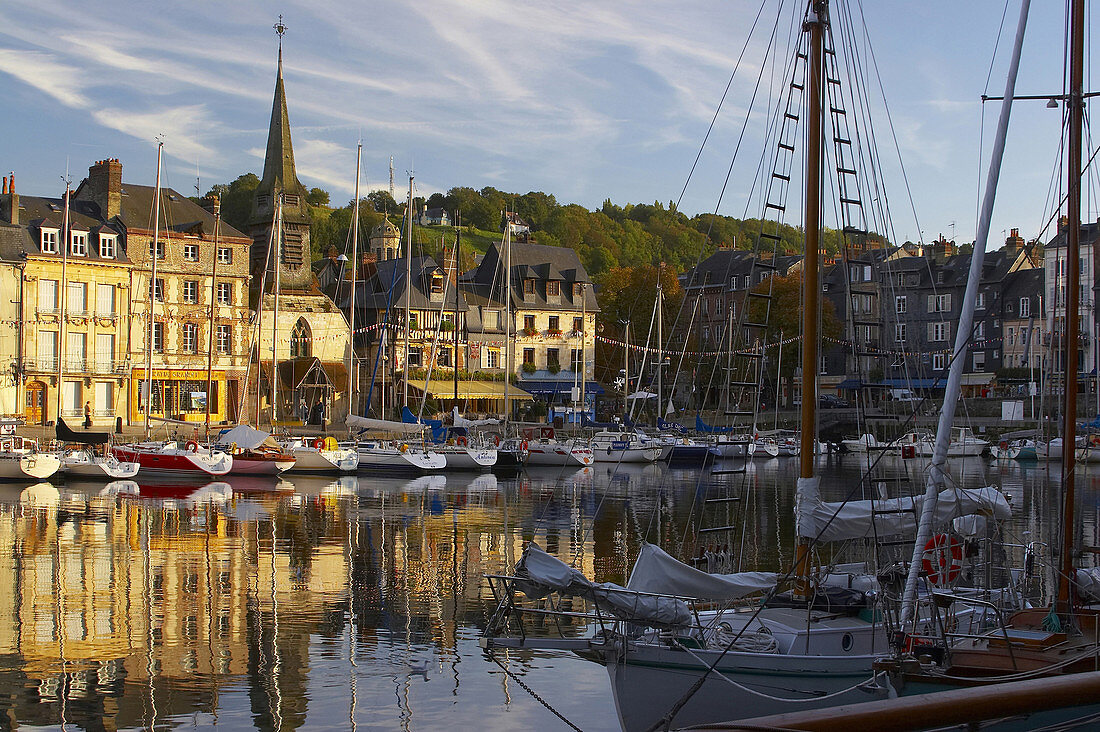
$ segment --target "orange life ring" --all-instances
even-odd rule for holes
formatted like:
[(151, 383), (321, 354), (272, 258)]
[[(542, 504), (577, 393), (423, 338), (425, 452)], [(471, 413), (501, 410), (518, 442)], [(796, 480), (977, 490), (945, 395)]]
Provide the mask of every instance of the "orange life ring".
[(312, 444), (313, 447), (318, 450), (322, 450), (325, 445), (325, 440), (319, 437), (314, 440)]
[(494, 447), (499, 447), (500, 443), (501, 443), (501, 439), (500, 435), (494, 435), (493, 437), (493, 441)]
[(1002, 450), (1007, 450), (1008, 448), (1008, 442), (1005, 440), (1001, 440), (998, 444), (999, 449)]
[(521, 451), (528, 451), (529, 445), (528, 440), (525, 439), (521, 441), (520, 446)]
[(196, 453), (198, 449), (198, 443), (194, 440), (190, 440), (185, 444), (185, 449), (193, 453)]
[(464, 447), (468, 444), (467, 438), (463, 436), (457, 436), (456, 441), (457, 445)]
[(957, 580), (962, 571), (963, 561), (962, 545), (959, 539), (952, 535), (940, 533), (935, 535), (925, 544), (922, 556), (922, 567), (932, 585), (938, 587), (948, 586)]

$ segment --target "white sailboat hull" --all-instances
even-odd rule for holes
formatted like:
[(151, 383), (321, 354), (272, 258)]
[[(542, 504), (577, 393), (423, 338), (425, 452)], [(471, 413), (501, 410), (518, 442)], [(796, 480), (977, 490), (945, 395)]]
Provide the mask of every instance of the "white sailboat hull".
[(96, 480), (123, 480), (132, 478), (138, 474), (141, 465), (135, 462), (123, 462), (113, 458), (91, 457), (75, 454), (62, 457), (62, 470), (69, 475), (75, 477)]
[(294, 466), (285, 472), (292, 473), (346, 473), (355, 472), (359, 464), (358, 457), (355, 451), (343, 449), (331, 450), (315, 448), (311, 446), (296, 446), (288, 450), (295, 459)]
[(461, 446), (442, 450), (446, 463), (446, 470), (460, 470), (464, 471), (485, 470), (492, 468), (497, 462), (498, 454), (496, 448), (474, 448)]
[(358, 468), (362, 470), (394, 470), (402, 472), (435, 472), (447, 468), (447, 458), (441, 453), (406, 447), (403, 452), (400, 447), (385, 445), (378, 443), (362, 443), (357, 447), (358, 459)]
[(52, 476), (60, 469), (61, 463), (57, 457), (46, 453), (33, 453), (29, 454), (16, 452), (14, 453), (0, 453), (0, 480), (26, 480), (30, 479), (41, 480)]
[(527, 466), (584, 466), (591, 465), (595, 460), (591, 449), (553, 441), (529, 442)]
[(658, 446), (647, 447), (631, 447), (620, 449), (609, 447), (602, 449), (593, 449), (595, 462), (614, 463), (650, 463), (655, 462), (661, 458), (662, 448)]

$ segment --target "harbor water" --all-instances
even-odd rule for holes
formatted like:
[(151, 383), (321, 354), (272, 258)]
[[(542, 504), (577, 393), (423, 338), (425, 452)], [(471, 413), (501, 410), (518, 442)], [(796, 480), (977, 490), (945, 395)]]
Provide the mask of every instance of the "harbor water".
[[(605, 669), (567, 653), (528, 652), (486, 656), (477, 639), (495, 605), (484, 574), (508, 572), (531, 540), (600, 581), (624, 582), (641, 541), (655, 542), (677, 556), (720, 554), (732, 569), (785, 569), (792, 556), (796, 459), (749, 462), (743, 473), (602, 463), (579, 471), (531, 470), (514, 477), (480, 474), (415, 477), (300, 477), (278, 480), (237, 479), (209, 485), (86, 484), (63, 482), (0, 486), (0, 727), (47, 729), (433, 730), (446, 727), (497, 730), (565, 728), (524, 686), (585, 731), (619, 729)], [(950, 462), (952, 478), (961, 487), (999, 484), (1011, 498), (1014, 512), (1005, 535), (1018, 562), (1025, 544), (1057, 544), (1058, 465), (965, 459)], [(825, 498), (862, 497), (866, 458), (848, 454), (820, 459)], [(1099, 545), (1100, 470), (1082, 468), (1078, 478), (1082, 541)], [(876, 470), (913, 483), (892, 493), (924, 490), (921, 464), (887, 458)], [(744, 463), (717, 466), (732, 471)]]

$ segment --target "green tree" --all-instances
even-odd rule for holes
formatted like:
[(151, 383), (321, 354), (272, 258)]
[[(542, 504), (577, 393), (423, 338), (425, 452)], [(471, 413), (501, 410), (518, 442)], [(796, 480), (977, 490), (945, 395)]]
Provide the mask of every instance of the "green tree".
[(329, 206), (330, 202), (330, 193), (318, 187), (314, 187), (308, 191), (306, 198), (307, 202), (310, 206)]
[(253, 201), (260, 180), (254, 173), (247, 173), (240, 176), (228, 184), (219, 184), (212, 187), (205, 196), (216, 195), (221, 199), (221, 216), (224, 221), (238, 230), (246, 231), (251, 214)]
[(369, 193), (366, 198), (375, 212), (386, 214), (392, 214), (398, 211), (398, 205), (390, 194), (388, 190), (376, 190)]

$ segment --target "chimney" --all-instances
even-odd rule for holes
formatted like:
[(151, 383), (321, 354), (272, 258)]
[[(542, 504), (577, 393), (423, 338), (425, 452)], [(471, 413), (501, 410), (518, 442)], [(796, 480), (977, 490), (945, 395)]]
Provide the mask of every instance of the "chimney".
[(1019, 236), (1019, 228), (1012, 228), (1010, 231), (1010, 236), (1006, 239), (1005, 246), (1006, 251), (1011, 255), (1015, 255), (1016, 254), (1025, 247), (1025, 240)]
[(0, 197), (0, 218), (9, 223), (15, 225), (19, 225), (19, 198), (15, 190), (15, 179), (13, 171), (9, 178), (4, 176), (3, 183), (3, 193)]
[(109, 221), (121, 214), (122, 165), (117, 158), (99, 160), (89, 168), (88, 186), (91, 198), (100, 208), (101, 216), (104, 221)]
[(215, 194), (211, 194), (202, 199), (201, 204), (202, 208), (212, 215), (217, 216), (220, 214), (221, 203), (219, 197)]
[(1068, 228), (1069, 220), (1067, 216), (1060, 216), (1058, 226), (1059, 231), (1066, 230), (1064, 229)]

